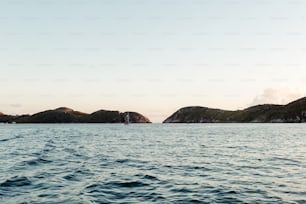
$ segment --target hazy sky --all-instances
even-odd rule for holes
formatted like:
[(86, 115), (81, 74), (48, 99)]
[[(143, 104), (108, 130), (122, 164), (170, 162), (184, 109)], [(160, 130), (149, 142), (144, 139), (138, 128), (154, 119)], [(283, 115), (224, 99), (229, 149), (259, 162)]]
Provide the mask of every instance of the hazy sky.
[(153, 121), (160, 121), (180, 107), (194, 105), (232, 109), (244, 108), (250, 105), (260, 103), (285, 103), (306, 93), (306, 1), (299, 0), (150, 0), (0, 0), (0, 111), (9, 114), (32, 113), (46, 109), (51, 109), (63, 106), (86, 112), (104, 109), (125, 111), (130, 110), (137, 111), (149, 117)]

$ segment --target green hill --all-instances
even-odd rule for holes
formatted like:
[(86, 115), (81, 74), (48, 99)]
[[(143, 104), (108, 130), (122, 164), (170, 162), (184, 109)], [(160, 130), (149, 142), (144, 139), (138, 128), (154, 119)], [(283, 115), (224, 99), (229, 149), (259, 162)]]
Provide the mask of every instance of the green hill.
[(61, 107), (53, 110), (49, 110), (41, 112), (31, 115), (23, 115), (19, 116), (1, 115), (0, 113), (0, 122), (5, 123), (10, 123), (14, 122), (19, 123), (124, 123), (126, 114), (129, 113), (130, 123), (151, 123), (149, 119), (142, 115), (138, 113), (134, 112), (129, 112), (121, 113), (118, 111), (113, 111), (103, 110), (97, 111), (91, 114), (84, 113), (70, 109), (65, 107)]
[(235, 123), (233, 122), (243, 123), (298, 123), (306, 121), (306, 98), (302, 98), (285, 105), (279, 105), (267, 104), (254, 106), (247, 108), (243, 110), (231, 111), (197, 106), (181, 108), (165, 120), (164, 123)]

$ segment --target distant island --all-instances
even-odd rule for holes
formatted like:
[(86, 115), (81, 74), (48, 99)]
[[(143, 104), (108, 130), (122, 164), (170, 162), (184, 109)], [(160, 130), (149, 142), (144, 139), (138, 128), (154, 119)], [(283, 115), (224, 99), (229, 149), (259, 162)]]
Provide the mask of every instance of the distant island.
[(53, 110), (49, 110), (41, 112), (31, 115), (22, 115), (18, 116), (6, 115), (0, 112), (0, 123), (124, 123), (128, 114), (129, 118), (129, 123), (151, 123), (151, 121), (146, 117), (136, 112), (126, 112), (122, 113), (118, 111), (100, 110), (90, 114), (72, 110), (73, 109), (63, 107)]
[(169, 117), (162, 123), (297, 123), (306, 122), (306, 96), (290, 103), (286, 105), (281, 105), (267, 104), (254, 106), (241, 110), (233, 111), (217, 109), (213, 109), (205, 107), (195, 106), (189, 107), (185, 107), (180, 109)]
[[(242, 110), (231, 111), (229, 110), (215, 109), (206, 107), (196, 106), (185, 107), (180, 109), (167, 118), (163, 123), (301, 123), (306, 122), (306, 97), (305, 97), (284, 105), (266, 104), (253, 106)], [(89, 114), (73, 110), (65, 107), (61, 107), (53, 110), (49, 110), (30, 115), (7, 115), (0, 112), (0, 123), (124, 123), (128, 114), (130, 123), (152, 123), (149, 119), (141, 114), (136, 112), (124, 112), (104, 110), (100, 110)]]

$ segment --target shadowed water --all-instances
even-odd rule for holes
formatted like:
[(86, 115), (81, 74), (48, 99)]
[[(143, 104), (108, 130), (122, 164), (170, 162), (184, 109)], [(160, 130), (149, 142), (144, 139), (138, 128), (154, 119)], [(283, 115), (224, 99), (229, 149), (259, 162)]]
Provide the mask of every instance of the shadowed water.
[(1, 124), (0, 129), (0, 203), (306, 203), (306, 125), (302, 124), (181, 124), (172, 125), (168, 124), (128, 125), (115, 124), (111, 125), (100, 124), (34, 125), (11, 125)]

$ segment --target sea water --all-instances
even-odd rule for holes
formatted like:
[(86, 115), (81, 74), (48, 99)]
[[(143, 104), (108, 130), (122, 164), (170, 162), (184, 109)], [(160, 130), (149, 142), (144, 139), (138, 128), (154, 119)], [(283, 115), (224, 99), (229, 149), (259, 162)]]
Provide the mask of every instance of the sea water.
[(182, 203), (306, 203), (306, 124), (145, 124), (133, 124), (129, 125), (115, 124), (48, 124), (44, 125), (34, 124), (24, 125), (14, 124), (1, 124), (0, 129), (0, 203)]

